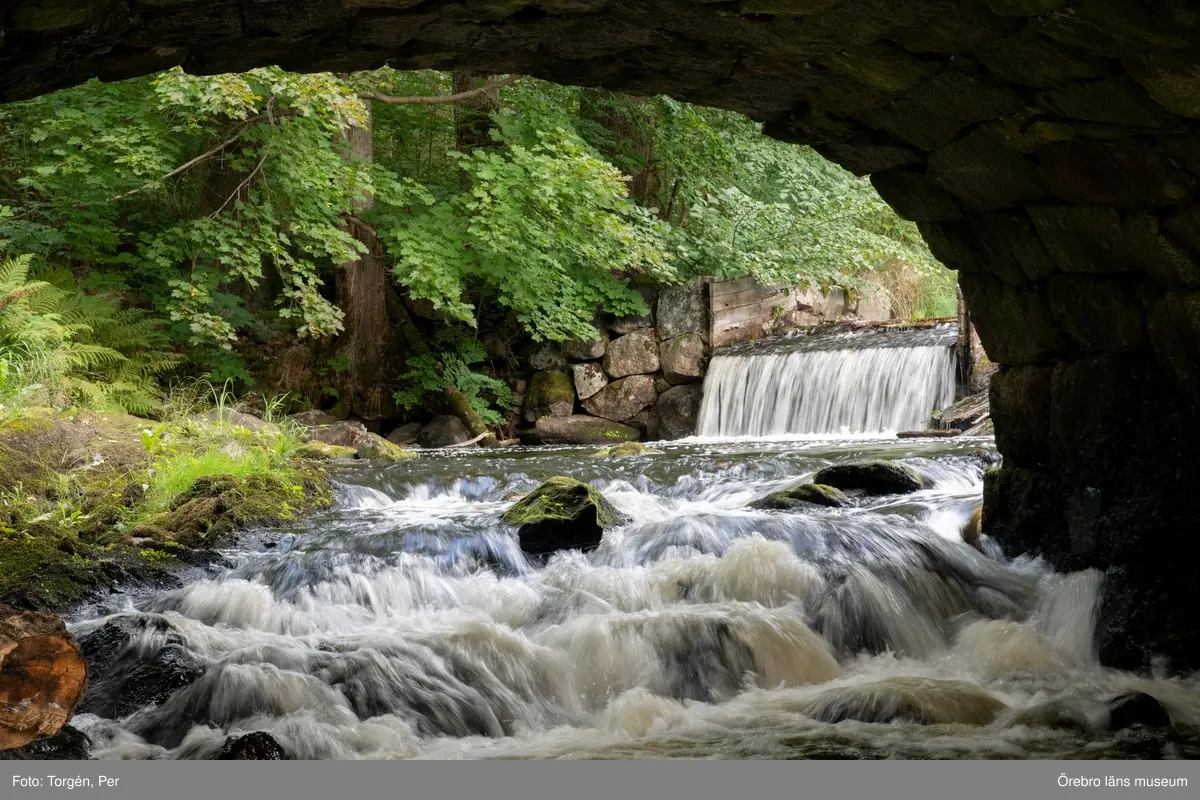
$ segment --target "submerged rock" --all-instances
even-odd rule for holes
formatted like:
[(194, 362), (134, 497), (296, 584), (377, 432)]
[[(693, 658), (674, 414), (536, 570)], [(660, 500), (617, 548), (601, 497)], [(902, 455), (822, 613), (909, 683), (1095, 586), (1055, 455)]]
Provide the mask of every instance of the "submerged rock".
[(1140, 692), (1135, 692), (1115, 697), (1108, 705), (1110, 720), (1110, 729), (1117, 730), (1138, 726), (1157, 728), (1171, 727), (1172, 722), (1170, 714), (1160, 701), (1148, 694)]
[(216, 756), (214, 760), (290, 760), (287, 752), (271, 734), (263, 731), (258, 731), (236, 737), (230, 737)]
[(961, 534), (964, 542), (977, 549), (981, 549), (981, 522), (982, 506), (979, 506), (974, 512), (968, 522), (964, 527)]
[(80, 645), (88, 666), (90, 681), (79, 711), (111, 719), (122, 718), (148, 707), (160, 704), (176, 692), (192, 684), (203, 674), (204, 666), (191, 652), (180, 630), (163, 618), (155, 616), (123, 615), (80, 637)]
[(1006, 704), (990, 692), (976, 685), (960, 681), (914, 677), (893, 677), (870, 683), (833, 687), (819, 694), (803, 711), (808, 717), (833, 724), (849, 720), (867, 723), (911, 722), (924, 725), (957, 724), (981, 726), (989, 724), (1008, 708)]
[(845, 491), (857, 491), (869, 495), (905, 494), (917, 491), (925, 487), (925, 482), (920, 475), (908, 467), (881, 460), (836, 465), (820, 470), (813, 478), (813, 483), (824, 484)]
[(551, 445), (556, 444), (579, 445), (593, 445), (619, 443), (625, 441), (637, 441), (641, 436), (636, 428), (607, 420), (586, 415), (575, 415), (567, 417), (545, 417), (537, 420), (533, 428), (520, 430), (517, 433), (523, 443), (531, 445)]
[(760, 510), (800, 510), (813, 507), (844, 507), (850, 504), (848, 498), (839, 490), (831, 486), (819, 484), (801, 484), (790, 489), (773, 493), (749, 503), (748, 508)]
[(623, 444), (603, 449), (597, 452), (596, 455), (602, 457), (627, 457), (645, 455), (654, 455), (661, 454), (661, 451), (655, 450), (647, 446), (637, 442), (628, 442)]
[(522, 549), (532, 554), (542, 555), (565, 549), (594, 548), (601, 541), (604, 531), (625, 521), (623, 515), (595, 488), (572, 478), (552, 477), (501, 515), (504, 522), (519, 529), (518, 533)]

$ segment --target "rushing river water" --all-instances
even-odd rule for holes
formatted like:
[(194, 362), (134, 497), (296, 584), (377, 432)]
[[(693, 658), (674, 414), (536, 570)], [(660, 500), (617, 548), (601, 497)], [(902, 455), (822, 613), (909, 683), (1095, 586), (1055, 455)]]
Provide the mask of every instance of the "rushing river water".
[[(72, 723), (90, 735), (97, 758), (210, 758), (233, 733), (267, 730), (296, 758), (1088, 758), (1180, 756), (1178, 747), (1135, 730), (1108, 731), (1107, 700), (1129, 690), (1151, 693), (1184, 725), (1200, 720), (1196, 681), (1143, 678), (1102, 669), (1092, 645), (1099, 575), (1054, 575), (1035, 559), (1006, 559), (985, 539), (986, 556), (961, 542), (959, 530), (981, 501), (983, 471), (996, 460), (990, 440), (860, 441), (686, 442), (660, 446), (665, 454), (609, 459), (582, 448), (427, 453), (419, 461), (347, 470), (338, 507), (299, 526), (245, 536), (226, 570), (197, 576), (180, 589), (115, 598), (72, 624), (104, 669), (93, 675), (88, 710)], [(518, 497), (554, 474), (590, 481), (633, 520), (590, 553), (559, 553), (543, 565), (527, 561), (499, 516)], [(852, 508), (795, 513), (747, 510), (748, 501), (799, 482), (833, 461), (894, 458), (934, 480), (933, 488), (906, 496), (857, 501)], [(165, 679), (170, 686), (148, 703), (137, 694)]]

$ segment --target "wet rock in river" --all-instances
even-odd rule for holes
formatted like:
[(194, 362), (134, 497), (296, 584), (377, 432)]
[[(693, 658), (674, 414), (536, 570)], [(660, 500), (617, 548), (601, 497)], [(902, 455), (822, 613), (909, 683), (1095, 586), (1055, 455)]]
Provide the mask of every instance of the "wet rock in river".
[(80, 637), (80, 645), (92, 678), (80, 707), (81, 711), (112, 719), (122, 718), (149, 706), (160, 704), (177, 691), (190, 685), (204, 672), (204, 666), (190, 651), (184, 638), (177, 628), (162, 617), (152, 616), (123, 615)]
[(289, 760), (288, 754), (279, 742), (269, 733), (262, 731), (258, 731), (227, 739), (219, 753), (215, 756), (215, 760)]
[(854, 491), (869, 495), (886, 495), (912, 493), (926, 487), (926, 483), (920, 475), (908, 467), (881, 460), (836, 465), (820, 470), (813, 478), (813, 483), (824, 484), (845, 491)]
[(815, 507), (844, 507), (850, 504), (844, 493), (834, 487), (820, 484), (801, 484), (790, 489), (770, 494), (748, 504), (749, 508), (760, 510), (802, 510)]
[(518, 528), (521, 548), (531, 554), (542, 555), (565, 549), (590, 549), (599, 544), (606, 529), (622, 524), (624, 516), (594, 487), (569, 477), (555, 477), (546, 481), (526, 497), (509, 508), (502, 516), (503, 522)]
[(1108, 705), (1111, 729), (1118, 730), (1138, 726), (1159, 728), (1171, 726), (1172, 722), (1170, 714), (1160, 701), (1148, 694), (1140, 692), (1135, 692), (1115, 697)]

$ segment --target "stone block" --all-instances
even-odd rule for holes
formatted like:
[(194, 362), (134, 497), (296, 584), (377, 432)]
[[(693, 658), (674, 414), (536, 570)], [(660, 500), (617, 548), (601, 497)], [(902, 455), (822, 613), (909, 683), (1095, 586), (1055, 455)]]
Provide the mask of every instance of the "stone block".
[(604, 371), (613, 378), (622, 378), (628, 376), (654, 373), (660, 369), (660, 359), (658, 337), (653, 328), (636, 331), (611, 341), (604, 355)]
[(536, 373), (531, 380), (524, 401), (524, 417), (527, 422), (534, 422), (543, 416), (568, 416), (573, 413), (575, 401), (575, 390), (572, 378), (564, 372), (556, 370), (544, 370)]
[(1044, 285), (1038, 284), (1013, 285), (986, 274), (965, 272), (960, 275), (960, 285), (986, 353), (991, 361), (1004, 365), (1022, 365), (1053, 361), (1075, 352), (1076, 346), (1051, 313)]
[(1138, 127), (1150, 129), (1172, 130), (1179, 127), (1179, 120), (1160, 105), (1128, 74), (1090, 82), (1076, 82), (1048, 91), (1041, 101), (1051, 112), (1070, 119), (1128, 127)]
[(1038, 178), (1036, 165), (1021, 154), (1006, 147), (985, 131), (976, 130), (955, 142), (930, 154), (927, 173), (932, 180), (962, 200), (969, 207), (979, 211), (1000, 211), (1043, 196), (1046, 192)]
[(1048, 253), (1060, 270), (1066, 272), (1102, 274), (1131, 270), (1131, 265), (1122, 244), (1122, 220), (1116, 209), (1080, 206), (1035, 205), (1026, 208)]
[(1083, 350), (1093, 353), (1134, 353), (1146, 349), (1148, 344), (1142, 310), (1142, 286), (1135, 279), (1112, 276), (1096, 276), (1056, 273), (1047, 279), (1051, 312)]
[(701, 336), (695, 333), (688, 333), (661, 343), (660, 348), (663, 375), (667, 383), (672, 384), (690, 383), (702, 380), (707, 354), (707, 348)]
[(1008, 464), (1018, 467), (1043, 468), (1051, 464), (1050, 421), (1053, 366), (1027, 366), (1023, 367), (1003, 367), (993, 375), (989, 392), (991, 418), (994, 425), (997, 446)]
[(952, 194), (919, 172), (903, 170), (892, 170), (872, 175), (871, 182), (882, 199), (890, 205), (902, 219), (918, 222), (940, 222), (960, 219), (964, 215), (958, 202)]
[(1154, 146), (1137, 140), (1102, 141), (1091, 139), (1080, 139), (1075, 141), (1049, 144), (1040, 150), (1038, 173), (1045, 184), (1054, 194), (1066, 201), (1083, 205), (1134, 207), (1158, 205), (1181, 205), (1190, 202), (1196, 196), (1196, 179), (1178, 167)]
[(658, 330), (662, 339), (671, 339), (686, 333), (699, 333), (707, 342), (710, 332), (708, 282), (701, 278), (695, 278), (679, 286), (673, 286), (663, 289), (659, 297), (657, 307)]
[(647, 375), (633, 375), (613, 382), (583, 402), (584, 407), (591, 415), (615, 422), (624, 423), (636, 416), (641, 411), (653, 405), (658, 398), (654, 385), (654, 379)]
[(995, 75), (1013, 83), (1038, 88), (1052, 88), (1075, 80), (1092, 80), (1106, 76), (1111, 69), (1104, 59), (1042, 36), (1035, 29), (1025, 27), (1008, 36), (988, 42), (974, 51), (976, 58)]
[(577, 394), (581, 400), (586, 400), (604, 388), (609, 383), (608, 379), (600, 365), (593, 362), (572, 365), (571, 369)]

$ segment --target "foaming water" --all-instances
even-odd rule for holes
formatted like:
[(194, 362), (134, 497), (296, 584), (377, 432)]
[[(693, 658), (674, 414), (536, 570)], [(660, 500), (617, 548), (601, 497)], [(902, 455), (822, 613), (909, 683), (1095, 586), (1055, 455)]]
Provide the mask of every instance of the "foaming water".
[[(670, 445), (665, 455), (605, 460), (581, 449), (426, 455), (417, 462), (347, 473), (337, 509), (298, 528), (253, 537), (274, 546), (229, 552), (233, 566), (177, 589), (126, 599), (72, 625), (94, 663), (94, 680), (77, 725), (92, 737), (95, 758), (210, 759), (232, 734), (268, 730), (297, 759), (442, 758), (1118, 757), (1129, 748), (1126, 733), (1108, 730), (1107, 700), (1121, 692), (1144, 691), (1159, 699), (1181, 725), (1200, 724), (1200, 698), (1195, 681), (1142, 678), (1106, 670), (1096, 660), (1094, 634), (1102, 585), (1099, 573), (1054, 574), (1036, 560), (1007, 558), (987, 540), (981, 552), (960, 542), (957, 529), (980, 502), (983, 473), (995, 456), (981, 443), (743, 443)], [(544, 562), (528, 559), (499, 515), (516, 499), (555, 473), (589, 480), (631, 519), (591, 552), (561, 552)], [(797, 513), (750, 510), (748, 501), (805, 479), (830, 462), (866, 457), (896, 458), (926, 476), (932, 488), (901, 497), (854, 500), (852, 507)]]
[(936, 333), (932, 342), (908, 344), (908, 338), (897, 343), (881, 343), (876, 336), (838, 337), (821, 348), (782, 352), (777, 344), (760, 351), (753, 349), (717, 355), (711, 360), (706, 377), (698, 425), (699, 437), (744, 437), (765, 438), (801, 435), (873, 435), (925, 429), (931, 413), (954, 402), (954, 351), (945, 344), (943, 333)]

